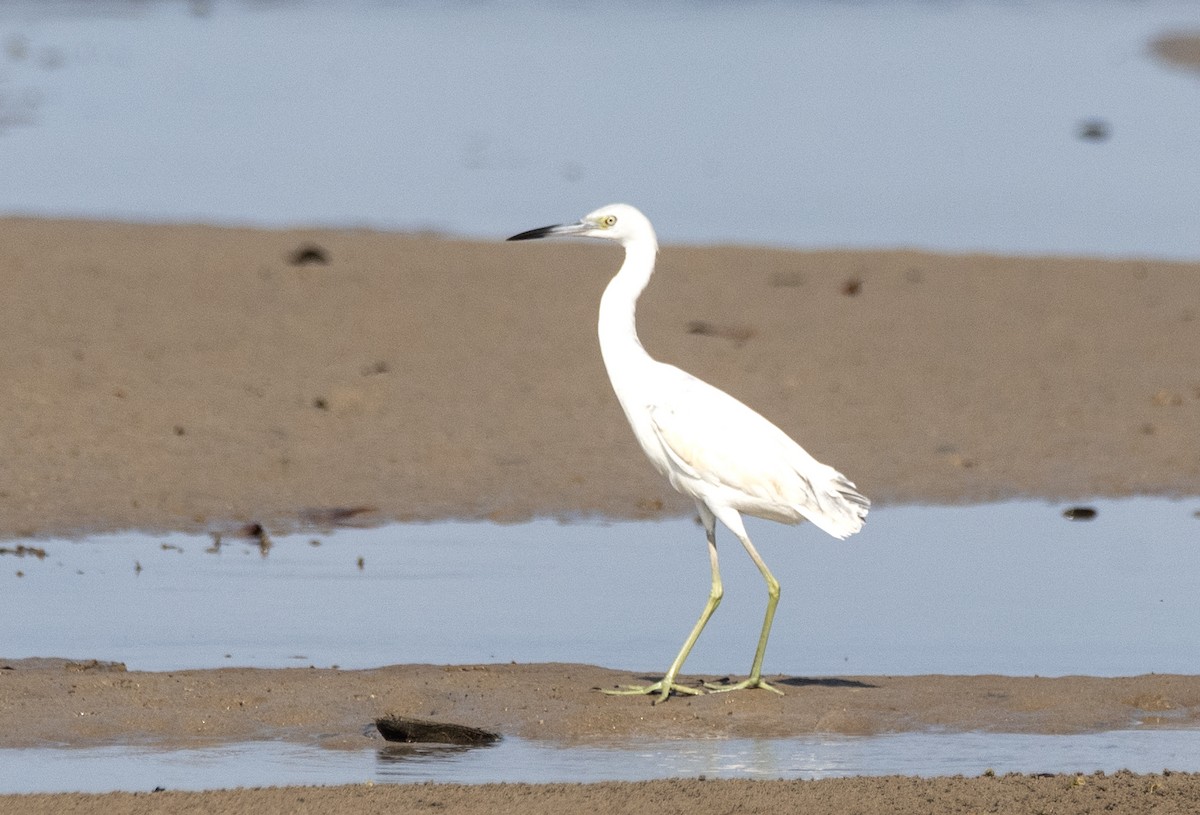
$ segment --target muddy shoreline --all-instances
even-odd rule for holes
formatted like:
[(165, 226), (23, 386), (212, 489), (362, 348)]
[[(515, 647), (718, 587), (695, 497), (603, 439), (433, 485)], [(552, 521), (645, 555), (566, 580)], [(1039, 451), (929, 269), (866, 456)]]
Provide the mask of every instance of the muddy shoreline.
[[(397, 665), (362, 671), (327, 669), (230, 669), (131, 673), (118, 664), (43, 660), (0, 662), (4, 706), (0, 748), (64, 744), (81, 747), (123, 743), (179, 748), (231, 741), (298, 740), (332, 748), (361, 748), (381, 741), (370, 725), (380, 717), (395, 716), (456, 723), (505, 735), (568, 744), (625, 742), (643, 739), (782, 738), (819, 733), (858, 735), (920, 731), (1073, 734), (1109, 730), (1200, 727), (1200, 677), (1156, 674), (1133, 677), (889, 676), (773, 677), (785, 695), (756, 692), (677, 697), (655, 706), (646, 697), (610, 696), (598, 691), (646, 681), (645, 674), (574, 664)], [(697, 686), (721, 677), (687, 676), (686, 683)]]
[[(274, 532), (351, 516), (356, 523), (447, 518), (523, 519), (534, 516), (650, 517), (692, 511), (643, 461), (607, 382), (593, 333), (599, 295), (619, 261), (619, 249), (584, 244), (496, 244), (360, 231), (278, 231), (0, 218), (0, 265), (7, 289), (0, 307), (7, 343), (0, 370), (7, 398), (0, 403), (0, 538), (126, 529), (204, 531), (259, 521)], [(855, 481), (876, 503), (981, 501), (1017, 496), (1065, 498), (1138, 494), (1200, 495), (1200, 371), (1200, 263), (942, 255), (914, 252), (819, 252), (667, 246), (639, 309), (639, 329), (649, 351), (736, 394)], [(298, 260), (298, 250), (319, 247), (325, 262)]]

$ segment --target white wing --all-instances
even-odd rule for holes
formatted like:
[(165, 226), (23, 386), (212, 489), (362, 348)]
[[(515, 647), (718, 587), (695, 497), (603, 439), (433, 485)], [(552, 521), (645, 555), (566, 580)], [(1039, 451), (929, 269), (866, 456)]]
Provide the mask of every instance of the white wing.
[(672, 482), (679, 490), (702, 499), (724, 503), (747, 514), (793, 523), (805, 517), (836, 538), (844, 538), (860, 530), (870, 503), (843, 474), (817, 461), (775, 425), (733, 397), (675, 367), (664, 365), (649, 411), (651, 428), (674, 472), (670, 474)]

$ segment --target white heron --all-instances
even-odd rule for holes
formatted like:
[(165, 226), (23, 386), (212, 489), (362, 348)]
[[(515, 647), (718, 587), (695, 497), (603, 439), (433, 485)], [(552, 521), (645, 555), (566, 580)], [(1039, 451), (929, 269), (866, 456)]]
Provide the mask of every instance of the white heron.
[(589, 213), (576, 223), (542, 227), (511, 236), (510, 241), (566, 236), (598, 238), (618, 242), (626, 249), (624, 262), (603, 293), (600, 304), (598, 330), (601, 353), (614, 390), (640, 446), (655, 467), (676, 490), (694, 501), (706, 531), (712, 576), (711, 592), (701, 615), (664, 677), (658, 682), (608, 692), (628, 694), (661, 694), (661, 702), (673, 693), (698, 694), (703, 691), (676, 682), (685, 660), (723, 596), (716, 546), (716, 520), (720, 521), (738, 538), (766, 581), (769, 601), (749, 676), (741, 682), (706, 686), (715, 692), (759, 687), (781, 693), (762, 678), (762, 663), (779, 596), (779, 585), (747, 536), (741, 513), (791, 524), (807, 519), (835, 538), (844, 539), (862, 528), (870, 503), (844, 475), (816, 460), (771, 422), (733, 397), (674, 366), (654, 360), (642, 347), (635, 326), (636, 302), (653, 274), (658, 245), (651, 222), (635, 207), (615, 203)]

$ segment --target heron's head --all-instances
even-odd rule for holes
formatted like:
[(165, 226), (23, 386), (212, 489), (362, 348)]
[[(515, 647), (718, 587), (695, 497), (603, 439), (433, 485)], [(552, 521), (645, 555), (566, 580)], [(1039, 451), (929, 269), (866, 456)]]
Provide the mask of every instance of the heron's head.
[(649, 220), (637, 208), (624, 204), (610, 204), (587, 214), (578, 223), (548, 226), (530, 230), (510, 237), (510, 241), (535, 239), (562, 236), (575, 236), (597, 238), (615, 241), (626, 247), (636, 244), (645, 244), (657, 248), (656, 236)]

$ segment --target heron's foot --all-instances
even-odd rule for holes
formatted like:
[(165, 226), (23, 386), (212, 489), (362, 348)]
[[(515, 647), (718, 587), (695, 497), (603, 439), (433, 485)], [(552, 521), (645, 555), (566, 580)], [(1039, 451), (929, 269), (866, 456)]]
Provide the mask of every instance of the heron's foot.
[(660, 698), (653, 701), (653, 705), (666, 701), (672, 693), (682, 695), (691, 695), (696, 696), (701, 695), (705, 692), (700, 689), (678, 684), (664, 679), (651, 684), (642, 686), (636, 685), (627, 685), (611, 689), (603, 689), (602, 692), (608, 695), (647, 695), (660, 694)]
[(742, 681), (733, 683), (704, 683), (705, 687), (711, 691), (717, 693), (734, 691), (755, 688), (766, 689), (783, 697), (783, 692), (760, 677), (753, 677)]

